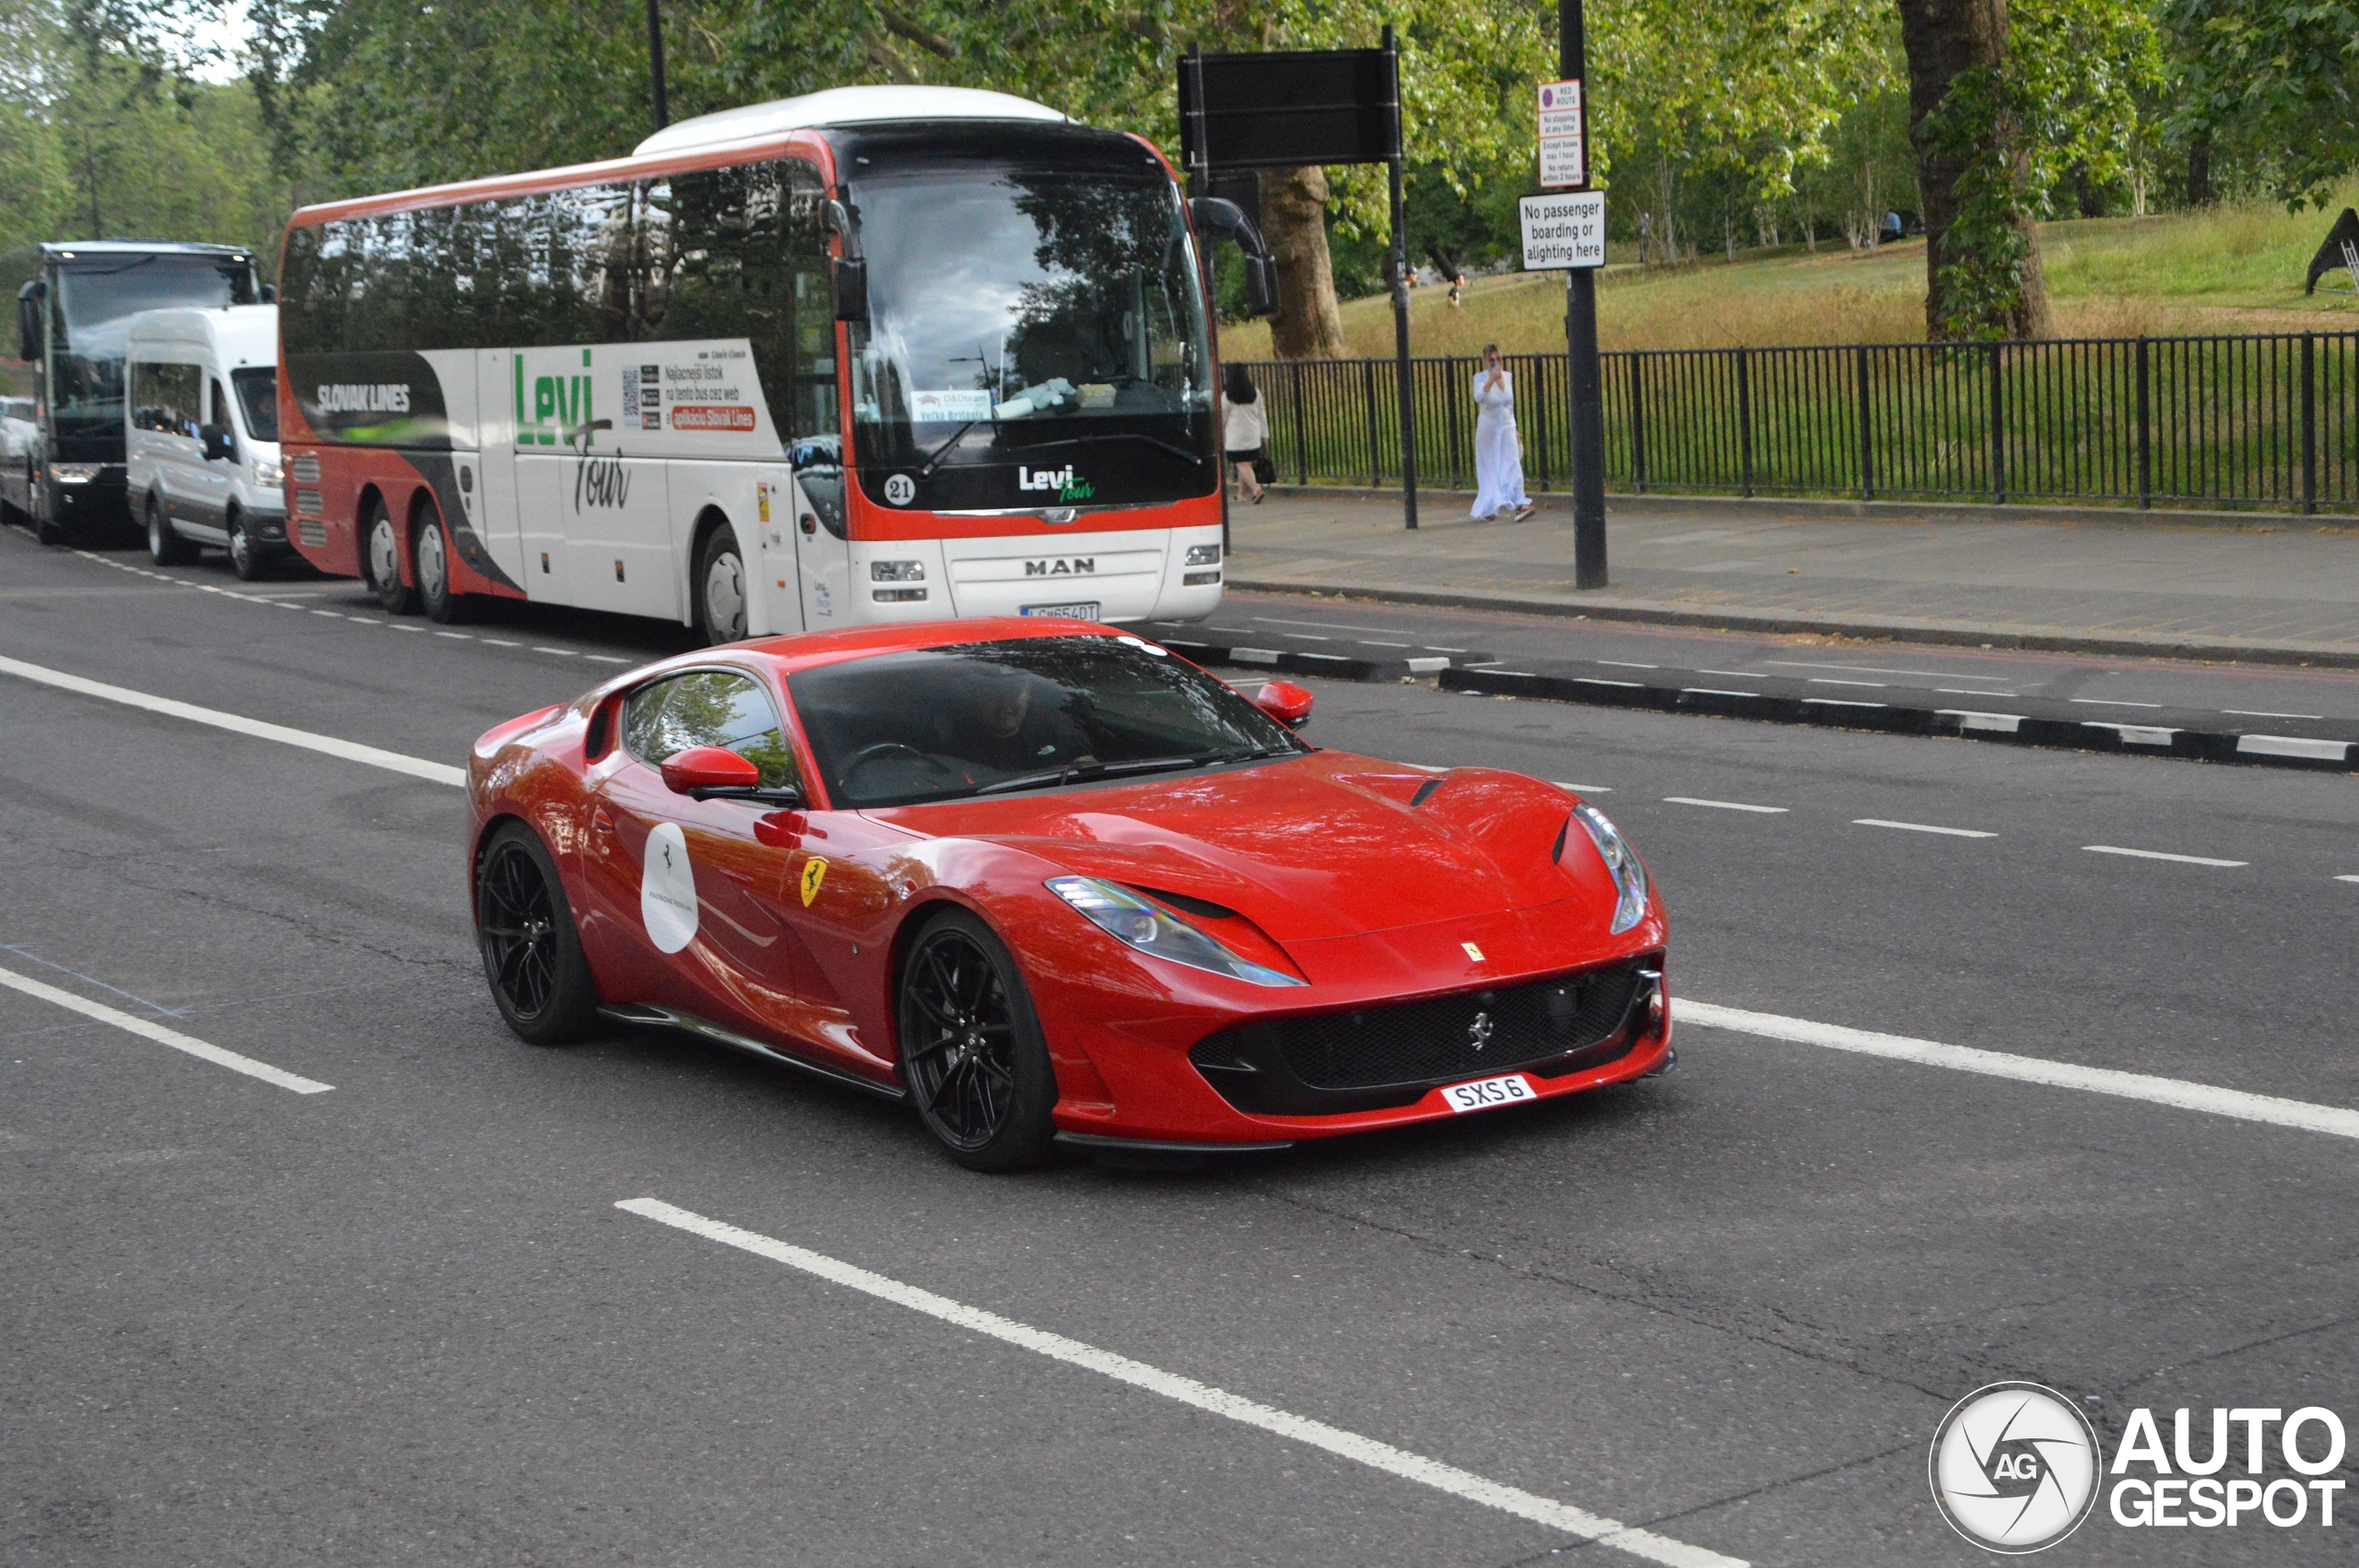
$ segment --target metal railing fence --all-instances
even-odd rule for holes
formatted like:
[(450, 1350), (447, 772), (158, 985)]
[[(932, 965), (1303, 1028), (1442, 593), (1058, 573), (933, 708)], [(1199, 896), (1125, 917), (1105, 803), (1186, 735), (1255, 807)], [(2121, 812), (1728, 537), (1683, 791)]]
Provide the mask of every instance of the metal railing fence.
[[(1616, 352), (1604, 355), (1605, 468), (1609, 486), (1621, 490), (2010, 501), (2018, 499), (2259, 507), (2312, 511), (2359, 508), (2359, 332)], [(1302, 484), (1398, 485), (1402, 442), (1392, 359), (1249, 363), (1269, 411), (1270, 453), (1282, 479)], [(1421, 486), (1473, 488), (1473, 358), (1429, 357), (1412, 361)], [(1560, 355), (1510, 356), (1528, 486), (1547, 491), (1567, 486), (1567, 361)]]

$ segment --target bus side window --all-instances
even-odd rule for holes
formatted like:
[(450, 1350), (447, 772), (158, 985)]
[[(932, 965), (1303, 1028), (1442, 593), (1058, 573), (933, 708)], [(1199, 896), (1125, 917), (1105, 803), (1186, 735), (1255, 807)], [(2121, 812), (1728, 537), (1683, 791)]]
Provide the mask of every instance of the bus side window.
[(789, 197), (785, 245), (792, 287), (793, 375), (792, 439), (798, 443), (823, 438), (840, 438), (840, 406), (838, 384), (837, 328), (834, 308), (828, 238), (821, 227), (820, 212), (827, 192), (816, 167), (797, 159), (784, 163)]

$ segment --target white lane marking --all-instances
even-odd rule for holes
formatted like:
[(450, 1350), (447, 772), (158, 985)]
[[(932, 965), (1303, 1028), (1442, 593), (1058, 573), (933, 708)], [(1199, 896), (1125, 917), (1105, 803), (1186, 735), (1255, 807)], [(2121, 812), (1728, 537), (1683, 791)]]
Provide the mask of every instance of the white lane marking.
[(1598, 677), (1574, 677), (1575, 684), (1593, 685), (1602, 686), (1626, 689), (1642, 689), (1642, 683)]
[(327, 618), (347, 618), (340, 613), (330, 611), (314, 609), (309, 613)]
[(1360, 640), (1362, 646), (1370, 646), (1405, 649), (1414, 646), (1409, 643), (1368, 638), (1364, 638)]
[(2359, 874), (2339, 874), (2333, 879), (2349, 883), (2359, 883)]
[(1684, 687), (1680, 689), (1684, 695), (1719, 695), (1742, 697), (1758, 697), (1761, 694), (1754, 692), (1712, 688)]
[(2237, 868), (2248, 865), (2247, 861), (2100, 845), (2083, 846), (2083, 851), (2110, 855), (2220, 868)]
[(2130, 707), (2139, 708), (2158, 709), (2165, 705), (2157, 703), (2122, 701), (2108, 699), (2070, 698), (2070, 702), (2082, 705)]
[(0, 655), (0, 673), (109, 701), (316, 752), (442, 784), (464, 787), (467, 778), (463, 768), (366, 745), (94, 681)]
[(405, 624), (391, 624), (391, 629), (400, 632), (414, 633), (422, 633), (425, 628)]
[(1746, 1568), (1740, 1560), (1603, 1516), (1318, 1421), (1293, 1414), (1185, 1376), (940, 1295), (834, 1258), (648, 1198), (617, 1201), (616, 1208), (716, 1243), (748, 1252), (833, 1283), (1215, 1415), (1507, 1514), (1673, 1568)]
[(2013, 697), (2020, 695), (2014, 692), (1985, 689), (1941, 688), (1933, 688), (1937, 695), (1968, 695), (1981, 696)]
[(1664, 797), (1665, 802), (1764, 814), (1785, 814), (1790, 808), (1685, 797)]
[(490, 645), (507, 648), (514, 648), (522, 646), (519, 642), (511, 640), (493, 638), (487, 637), (481, 639)]
[(2121, 1097), (2230, 1117), (2359, 1139), (2359, 1111), (2157, 1076), (1961, 1047), (1690, 1000), (1673, 1002), (1679, 1024), (1699, 1024), (1925, 1065)]
[(569, 657), (576, 656), (578, 650), (540, 645), (534, 645), (531, 650), (556, 656)]
[(437, 637), (460, 639), (473, 640), (472, 634), (468, 634), (446, 630), (437, 630), (432, 634)]
[(1558, 788), (1582, 794), (1614, 792), (1611, 787), (1598, 786), (1563, 781), (1550, 781)]
[(2006, 680), (2013, 677), (1987, 676), (1952, 672), (1930, 672), (1919, 670), (1860, 666), (1835, 662), (1765, 660), (1761, 661), (1766, 664), (1800, 668), (1832, 668), (1859, 673), (1905, 675), (1930, 678), (1964, 679), (1988, 682)]
[(1450, 648), (1433, 645), (1424, 645), (1425, 651), (1456, 654), (1466, 653), (1471, 650), (1463, 648)]
[(2224, 713), (2238, 716), (2277, 718), (2301, 720), (2322, 720), (2323, 716), (2313, 714), (2253, 710), (2224, 709)]
[(1697, 668), (1693, 672), (1708, 675), (1739, 678), (1752, 678), (1757, 672), (1738, 672), (1722, 670)]
[(1329, 631), (1396, 632), (1403, 629), (1399, 627), (1380, 627), (1290, 618), (1253, 616), (1248, 618), (1255, 625), (1302, 626), (1316, 626)]
[(1853, 819), (1853, 825), (1972, 838), (1989, 838), (1996, 837), (1995, 832), (1966, 829), (1884, 819)]
[(2239, 736), (2236, 749), (2239, 753), (2299, 757), (2340, 762), (2347, 759), (2351, 743), (2347, 742), (2268, 735), (2246, 734)]
[(619, 656), (589, 653), (582, 656), (591, 661), (617, 664), (626, 664), (632, 661), (628, 659)]
[(1827, 684), (1881, 689), (1886, 688), (1889, 684), (1882, 682), (1871, 682), (1825, 677), (1809, 677), (1806, 684)]
[(1830, 706), (1863, 708), (1882, 708), (1889, 706), (1884, 703), (1847, 699), (1837, 699), (1816, 697), (1807, 697), (1800, 699), (1804, 706)]
[(0, 966), (0, 984), (225, 1068), (299, 1094), (311, 1094), (331, 1091), (334, 1085), (309, 1079), (36, 980)]
[(1657, 664), (1609, 660), (1597, 660), (1593, 661), (1606, 666), (1637, 669), (1656, 669), (1661, 667)]
[(1300, 640), (1328, 641), (1336, 640), (1332, 638), (1320, 635), (1291, 632), (1279, 634), (1289, 638)]

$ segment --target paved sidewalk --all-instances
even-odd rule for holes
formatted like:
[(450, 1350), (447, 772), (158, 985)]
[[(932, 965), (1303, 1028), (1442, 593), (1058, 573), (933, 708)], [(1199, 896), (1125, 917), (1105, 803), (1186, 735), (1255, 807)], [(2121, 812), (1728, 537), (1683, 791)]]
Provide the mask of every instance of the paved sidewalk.
[(1524, 523), (1472, 521), (1466, 496), (1423, 494), (1419, 532), (1403, 530), (1398, 498), (1273, 493), (1262, 506), (1234, 505), (1230, 586), (1712, 626), (1827, 633), (2009, 647), (2359, 667), (2359, 534), (2299, 520), (2259, 518), (2219, 525), (2049, 519), (2026, 507), (2020, 521), (1942, 515), (1939, 507), (1862, 519), (1798, 503), (1679, 502), (1663, 497), (1609, 503), (1610, 588), (1585, 593), (1573, 588), (1571, 513), (1550, 505)]

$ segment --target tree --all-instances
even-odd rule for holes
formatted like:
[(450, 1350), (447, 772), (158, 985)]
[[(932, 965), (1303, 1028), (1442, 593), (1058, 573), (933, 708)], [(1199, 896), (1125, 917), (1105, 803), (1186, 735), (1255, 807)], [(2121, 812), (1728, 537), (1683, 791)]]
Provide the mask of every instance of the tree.
[(2189, 198), (2209, 197), (2213, 144), (2224, 140), (2259, 150), (2263, 181), (2288, 202), (2323, 201), (2330, 184), (2359, 165), (2359, 0), (2175, 0), (2167, 15), (2182, 63), (2182, 109), (2174, 128), (2189, 141)]

